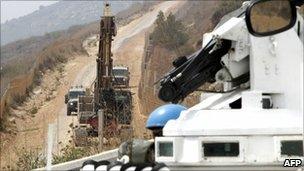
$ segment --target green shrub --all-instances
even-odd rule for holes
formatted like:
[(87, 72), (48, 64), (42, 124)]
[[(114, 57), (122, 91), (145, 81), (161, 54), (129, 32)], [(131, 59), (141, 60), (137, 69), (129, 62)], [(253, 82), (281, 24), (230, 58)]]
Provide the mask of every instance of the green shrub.
[(64, 66), (63, 65), (59, 65), (58, 68), (58, 70), (60, 74), (64, 73), (65, 69), (64, 71)]
[(32, 114), (36, 114), (38, 112), (38, 108), (35, 106), (31, 108), (30, 113)]
[(90, 155), (89, 150), (85, 148), (80, 148), (68, 145), (60, 151), (62, 151), (62, 154), (60, 155), (55, 155), (53, 158), (53, 164), (56, 164), (65, 162), (77, 159), (82, 158), (86, 156)]
[(26, 96), (24, 95), (17, 94), (13, 96), (13, 105), (20, 105), (26, 100)]
[(17, 153), (19, 157), (17, 163), (16, 163), (18, 170), (31, 170), (37, 168), (43, 167), (46, 165), (46, 161), (42, 154), (40, 153), (38, 149), (34, 151), (35, 150), (26, 150), (25, 148), (21, 148), (23, 149), (21, 150)]
[[(0, 118), (0, 132), (5, 132), (7, 130), (8, 124), (8, 117), (10, 114), (10, 110), (8, 105), (5, 105), (5, 106), (4, 110), (2, 114), (2, 118)], [(1, 141), (0, 144), (1, 146)]]
[(186, 28), (185, 27), (180, 20), (176, 20), (175, 16), (174, 16), (171, 12), (167, 18), (165, 18), (164, 13), (160, 11), (155, 22), (156, 26), (153, 32), (150, 36), (152, 40), (155, 44), (158, 44), (167, 48), (171, 50), (173, 50), (183, 45), (188, 41), (189, 37), (186, 32)]
[(36, 69), (34, 75), (33, 79), (32, 88), (36, 87), (34, 86), (39, 86), (41, 83), (42, 76), (41, 73), (37, 70)]

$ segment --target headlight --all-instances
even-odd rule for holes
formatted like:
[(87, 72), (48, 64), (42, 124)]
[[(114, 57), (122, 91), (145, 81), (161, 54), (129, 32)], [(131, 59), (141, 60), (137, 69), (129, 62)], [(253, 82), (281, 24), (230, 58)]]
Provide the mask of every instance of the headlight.
[(158, 145), (158, 153), (159, 151), (158, 156), (161, 157), (173, 157), (173, 142), (159, 142)]
[(178, 157), (181, 150), (182, 152), (183, 145), (182, 138), (178, 137), (155, 137), (155, 161), (158, 162), (174, 162), (178, 161), (177, 155)]
[(71, 105), (73, 105), (72, 101), (70, 104)]

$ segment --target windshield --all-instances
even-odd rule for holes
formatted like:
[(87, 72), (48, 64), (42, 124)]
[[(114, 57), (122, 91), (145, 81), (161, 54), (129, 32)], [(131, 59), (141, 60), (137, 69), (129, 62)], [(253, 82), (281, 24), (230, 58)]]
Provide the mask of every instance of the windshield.
[(70, 91), (69, 94), (69, 98), (72, 99), (78, 98), (78, 96), (83, 95), (85, 95), (85, 92), (83, 91)]
[(128, 75), (128, 70), (124, 69), (114, 69), (113, 71), (113, 75), (116, 76), (123, 76), (127, 77)]

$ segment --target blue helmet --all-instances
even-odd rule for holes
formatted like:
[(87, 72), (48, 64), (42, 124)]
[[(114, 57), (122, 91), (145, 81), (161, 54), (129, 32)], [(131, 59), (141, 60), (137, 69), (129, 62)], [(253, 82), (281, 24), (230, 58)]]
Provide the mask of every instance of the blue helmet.
[(180, 115), (181, 111), (186, 110), (186, 107), (182, 106), (183, 105), (172, 104), (168, 104), (159, 107), (152, 112), (149, 117), (146, 124), (146, 128), (151, 129), (159, 128), (163, 128), (168, 121), (172, 119), (177, 119)]

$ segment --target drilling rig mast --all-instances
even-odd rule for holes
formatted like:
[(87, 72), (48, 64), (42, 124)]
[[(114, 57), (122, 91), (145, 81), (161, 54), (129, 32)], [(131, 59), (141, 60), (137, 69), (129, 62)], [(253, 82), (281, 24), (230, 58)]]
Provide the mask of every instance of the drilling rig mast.
[(97, 64), (97, 76), (94, 90), (95, 110), (96, 111), (101, 108), (103, 107), (103, 105), (111, 106), (113, 105), (108, 105), (111, 100), (110, 100), (113, 95), (113, 76), (112, 71), (113, 65), (113, 61), (112, 57), (113, 55), (111, 51), (111, 46), (113, 39), (114, 36), (116, 36), (116, 28), (114, 20), (114, 16), (111, 15), (110, 5), (109, 3), (105, 3), (104, 10), (104, 16), (102, 16), (100, 23), (99, 47), (98, 53)]
[[(118, 86), (121, 81), (119, 83), (120, 76), (124, 81), (129, 75), (118, 76), (120, 75), (115, 75), (114, 71), (122, 70), (122, 68), (113, 67), (113, 62), (111, 49), (112, 45), (113, 37), (115, 37), (117, 32), (115, 22), (115, 17), (111, 13), (109, 3), (104, 3), (104, 14), (101, 18), (100, 24), (99, 45), (97, 59), (96, 58), (97, 66), (97, 72), (93, 94), (83, 96), (79, 96), (79, 102), (77, 114), (80, 126), (74, 130), (75, 136), (75, 144), (84, 144), (77, 139), (86, 139), (87, 136), (92, 135), (98, 135), (98, 127), (101, 128), (105, 138), (121, 137), (123, 130), (118, 128), (130, 129), (131, 118), (132, 98), (131, 92), (128, 85), (122, 88)], [(98, 116), (99, 112), (103, 114), (103, 123), (99, 123)], [(128, 73), (128, 69), (124, 70)]]

